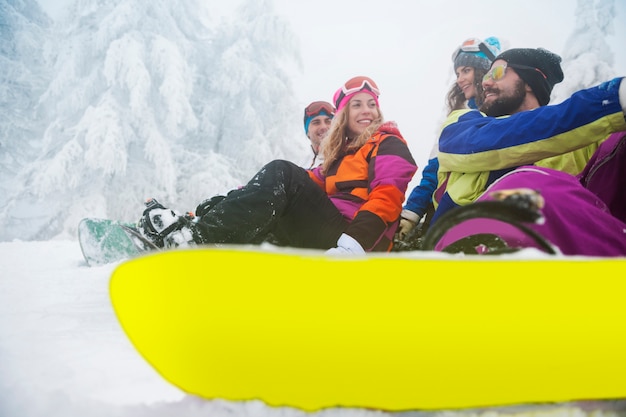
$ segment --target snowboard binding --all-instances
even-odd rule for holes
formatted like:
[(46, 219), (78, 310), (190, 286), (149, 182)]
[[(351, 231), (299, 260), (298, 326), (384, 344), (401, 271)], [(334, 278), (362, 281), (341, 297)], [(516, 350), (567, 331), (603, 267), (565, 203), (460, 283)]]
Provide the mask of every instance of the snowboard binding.
[(166, 208), (155, 199), (151, 198), (145, 202), (146, 208), (138, 223), (137, 228), (141, 235), (154, 244), (157, 248), (163, 248), (186, 247), (195, 246), (199, 237), (193, 214), (189, 213), (182, 215), (173, 210)]
[[(537, 232), (525, 224), (534, 223), (538, 224), (544, 221), (541, 211), (545, 203), (543, 198), (536, 190), (522, 189), (496, 191), (489, 195), (494, 199), (490, 201), (480, 201), (464, 206), (453, 209), (442, 215), (428, 231), (422, 241), (422, 250), (435, 250), (439, 245), (439, 250), (449, 253), (482, 254), (499, 254), (516, 252), (525, 247), (534, 247), (548, 254), (559, 254), (558, 249)], [(505, 235), (500, 233), (503, 226), (513, 227), (514, 231)], [(440, 242), (449, 234), (455, 237), (442, 246)], [(474, 225), (470, 226), (470, 221), (474, 221)]]

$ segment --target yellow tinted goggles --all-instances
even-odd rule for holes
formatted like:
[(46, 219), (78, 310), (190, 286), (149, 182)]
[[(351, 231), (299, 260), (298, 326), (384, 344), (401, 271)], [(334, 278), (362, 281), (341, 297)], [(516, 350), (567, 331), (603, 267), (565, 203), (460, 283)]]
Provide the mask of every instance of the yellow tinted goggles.
[(487, 82), (489, 80), (498, 81), (502, 79), (506, 74), (507, 66), (516, 69), (528, 69), (536, 71), (545, 79), (547, 79), (546, 75), (539, 69), (535, 67), (528, 66), (508, 63), (509, 64), (504, 64), (495, 66), (490, 69), (483, 77), (483, 82)]

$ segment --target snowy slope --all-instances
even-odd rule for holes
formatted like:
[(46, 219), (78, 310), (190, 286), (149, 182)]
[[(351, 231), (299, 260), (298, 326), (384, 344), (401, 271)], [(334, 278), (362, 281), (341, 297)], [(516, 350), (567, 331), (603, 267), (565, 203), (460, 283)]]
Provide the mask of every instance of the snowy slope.
[[(360, 409), (328, 410), (316, 413), (266, 407), (262, 402), (205, 401), (188, 396), (166, 382), (137, 354), (118, 325), (108, 299), (108, 279), (115, 265), (87, 268), (76, 240), (10, 241), (16, 234), (25, 239), (44, 239), (54, 235), (71, 240), (78, 219), (88, 214), (123, 219), (121, 210), (128, 209), (132, 221), (141, 210), (144, 197), (171, 197), (177, 209), (188, 210), (210, 194), (239, 184), (238, 168), (255, 173), (260, 162), (284, 155), (308, 155), (301, 129), (301, 106), (293, 96), (293, 86), (287, 74), (276, 70), (276, 62), (299, 60), (290, 41), (280, 50), (275, 43), (293, 37), (269, 5), (252, 0), (226, 23), (212, 23), (209, 29), (217, 31), (210, 45), (198, 5), (224, 3), (187, 0), (183, 8), (171, 2), (81, 0), (76, 2), (75, 17), (49, 33), (49, 25), (31, 1), (0, 1), (0, 23), (5, 23), (0, 58), (5, 59), (0, 105), (7, 117), (0, 117), (2, 153), (0, 175), (0, 287), (0, 417), (184, 416), (386, 416), (390, 414)], [(604, 41), (612, 32), (613, 0), (578, 2), (576, 27), (563, 54), (568, 80), (555, 88), (555, 101), (561, 101), (574, 90), (612, 76), (613, 54), (623, 56), (623, 50), (609, 50)], [(423, 66), (443, 74), (442, 65), (422, 65), (424, 55), (436, 62), (449, 62), (449, 48), (443, 42), (423, 42), (425, 32), (414, 41), (430, 48), (426, 53), (413, 53), (417, 48), (405, 48), (421, 62), (399, 77), (397, 65), (386, 65), (400, 84), (419, 80), (408, 93), (399, 88), (402, 100), (395, 100), (391, 86), (385, 96), (393, 119), (404, 111), (414, 148), (430, 149), (432, 129), (415, 122), (415, 114), (426, 114), (414, 105), (428, 106), (428, 118), (437, 119), (432, 111), (448, 87), (419, 72)], [(513, 415), (563, 417), (603, 417), (626, 416), (626, 400), (614, 402), (430, 413), (397, 413), (404, 416), (456, 417)], [(446, 25), (454, 45), (464, 37), (474, 35), (474, 27)], [(336, 84), (309, 67), (307, 84), (325, 83), (316, 93)], [(13, 112), (37, 101), (44, 116), (27, 113), (18, 119)], [(440, 87), (433, 97), (414, 102), (415, 94), (423, 95), (425, 81)], [(45, 55), (40, 40), (47, 37), (52, 44)], [(381, 84), (394, 84), (366, 67)], [(252, 134), (260, 123), (266, 123), (262, 136)], [(105, 207), (115, 197), (123, 200), (115, 207)], [(186, 149), (202, 150), (192, 160)], [(347, 76), (337, 71), (340, 81), (356, 73), (351, 69)], [(528, 33), (528, 19), (519, 19)], [(224, 136), (231, 141), (214, 144)], [(309, 37), (319, 44), (320, 36), (314, 35)], [(156, 152), (162, 148), (175, 149), (171, 152)], [(31, 118), (47, 124), (36, 126)], [(478, 9), (493, 22), (491, 14)]]
[[(208, 401), (188, 396), (162, 379), (136, 352), (118, 325), (108, 297), (108, 281), (115, 264), (90, 268), (84, 263), (77, 240), (42, 242), (0, 242), (0, 416), (5, 417), (177, 416), (303, 416), (340, 416), (361, 417), (387, 416), (393, 414), (361, 409), (331, 409), (308, 414), (292, 408), (271, 408), (258, 401), (236, 403), (218, 400)], [(407, 412), (394, 415), (431, 417), (435, 414), (444, 417), (496, 416), (607, 417), (626, 416), (626, 399), (619, 401), (504, 408), (492, 410), (471, 410), (430, 413)]]

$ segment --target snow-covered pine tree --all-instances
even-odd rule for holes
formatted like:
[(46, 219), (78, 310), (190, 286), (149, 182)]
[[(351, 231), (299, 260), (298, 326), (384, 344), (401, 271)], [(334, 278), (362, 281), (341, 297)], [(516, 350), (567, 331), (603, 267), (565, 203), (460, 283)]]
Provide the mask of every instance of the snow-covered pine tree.
[(224, 29), (216, 36), (215, 45), (218, 56), (211, 81), (211, 89), (218, 100), (212, 100), (206, 110), (210, 112), (218, 130), (215, 140), (216, 151), (236, 159), (238, 163), (258, 168), (273, 159), (295, 157), (300, 160), (303, 152), (309, 152), (301, 127), (302, 111), (295, 103), (290, 78), (285, 69), (285, 64), (295, 62), (301, 66), (297, 39), (286, 21), (275, 14), (272, 0), (244, 0), (231, 19), (226, 22)]
[(614, 33), (613, 22), (615, 15), (615, 0), (577, 0), (574, 28), (567, 40), (562, 54), (564, 78), (563, 82), (556, 85), (553, 91), (551, 103), (558, 103), (568, 98), (573, 92), (599, 84), (616, 76), (614, 68), (614, 54), (606, 39)]
[[(25, 190), (11, 198), (0, 217), (0, 240), (33, 239), (74, 236), (79, 219), (90, 215), (135, 222), (141, 213), (144, 198), (153, 196), (174, 209), (191, 210), (203, 199), (241, 184), (259, 168), (258, 160), (247, 159), (242, 152), (265, 156), (266, 162), (277, 157), (289, 157), (289, 126), (297, 126), (299, 120), (286, 120), (292, 94), (285, 74), (270, 67), (285, 55), (285, 48), (275, 48), (285, 39), (294, 39), (284, 25), (271, 28), (272, 14), (257, 8), (255, 16), (234, 17), (237, 27), (229, 23), (224, 28), (212, 22), (211, 7), (219, 7), (219, 0), (210, 5), (203, 1), (81, 0), (76, 3), (58, 28), (58, 37), (51, 37), (54, 78), (41, 98), (41, 105), (52, 117), (43, 137), (39, 158), (24, 169), (18, 180)], [(234, 47), (239, 60), (232, 65), (223, 65), (231, 46), (239, 43), (239, 36), (255, 40), (249, 48)], [(230, 154), (217, 144), (227, 141), (234, 152)], [(260, 60), (262, 71), (250, 69)], [(228, 88), (239, 88), (238, 94), (228, 94)]]
[[(555, 104), (563, 101), (571, 96), (576, 91), (594, 86), (610, 79), (616, 75), (613, 69), (613, 53), (605, 38), (612, 33), (612, 21), (615, 15), (614, 0), (578, 0), (577, 3), (575, 24), (572, 33), (567, 40), (563, 53), (561, 54), (564, 79), (561, 83), (556, 84), (552, 92), (550, 103)], [(556, 166), (573, 174), (577, 174), (581, 164), (580, 160), (587, 161), (600, 145), (595, 143), (571, 152), (566, 156), (559, 156), (545, 159), (538, 164), (548, 166)], [(559, 162), (555, 165), (552, 165), (557, 158)]]
[[(182, 148), (194, 151), (197, 164), (180, 166), (189, 181), (180, 180), (180, 196), (183, 201), (197, 202), (198, 196), (209, 197), (212, 183), (230, 172), (237, 172), (243, 185), (267, 162), (279, 158), (300, 161), (303, 155), (310, 152), (304, 139), (301, 124), (302, 110), (296, 103), (289, 75), (284, 67), (290, 64), (301, 66), (298, 42), (287, 21), (274, 12), (273, 0), (243, 0), (233, 13), (225, 17), (211, 41), (212, 54), (209, 62), (198, 61), (199, 80), (194, 93), (194, 107), (198, 110), (200, 127), (197, 132)], [(233, 161), (234, 165), (220, 166), (214, 157), (216, 153)], [(198, 170), (198, 164), (205, 167)]]
[(41, 9), (35, 0), (0, 0), (0, 110), (0, 174), (0, 209), (6, 207), (9, 197), (19, 191), (21, 186), (15, 179), (15, 174), (21, 170), (23, 166), (34, 159), (38, 152), (45, 121), (44, 116), (38, 112), (37, 103), (50, 78), (45, 64), (45, 52), (42, 46), (52, 22)]
[[(47, 239), (65, 231), (72, 232), (80, 218), (91, 215), (128, 219), (134, 207), (137, 211), (145, 194), (156, 193), (167, 199), (176, 197), (176, 167), (171, 150), (183, 134), (197, 127), (197, 120), (188, 101), (193, 86), (193, 72), (184, 58), (192, 45), (181, 30), (166, 1), (145, 2), (132, 0), (113, 1), (87, 0), (76, 3), (65, 24), (66, 28), (57, 40), (58, 47), (54, 68), (55, 76), (42, 98), (42, 105), (54, 111), (54, 118), (45, 133), (42, 154), (26, 173), (25, 192), (12, 201), (10, 209), (15, 212), (30, 209), (28, 224), (14, 224), (15, 217), (2, 219), (7, 223), (6, 233), (25, 238)], [(183, 23), (197, 25), (192, 31), (206, 31), (206, 27), (194, 16), (201, 16), (195, 1), (187, 0), (177, 6), (189, 11), (190, 18)]]

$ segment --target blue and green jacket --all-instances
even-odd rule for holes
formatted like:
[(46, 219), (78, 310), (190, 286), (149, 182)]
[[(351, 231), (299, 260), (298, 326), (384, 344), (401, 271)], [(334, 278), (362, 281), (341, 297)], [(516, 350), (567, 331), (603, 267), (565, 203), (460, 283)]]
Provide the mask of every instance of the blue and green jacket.
[(479, 197), (491, 183), (504, 174), (522, 165), (536, 164), (576, 174), (581, 171), (595, 150), (611, 133), (626, 130), (626, 123), (618, 92), (622, 78), (617, 78), (591, 88), (577, 92), (564, 102), (497, 118), (487, 116), (476, 110), (458, 110), (451, 113), (443, 126), (439, 141), (439, 160), (438, 185), (433, 198), (436, 210), (433, 221), (446, 211), (457, 206), (469, 204)]
[[(402, 217), (406, 218), (416, 223), (421, 218), (425, 215), (433, 201), (433, 194), (437, 188), (438, 183), (437, 176), (439, 165), (436, 147), (429, 157), (426, 167), (422, 170), (422, 177), (419, 184), (412, 190), (402, 211)], [(469, 109), (477, 109), (475, 98), (473, 97), (466, 102)], [(437, 142), (434, 146), (438, 147)]]

